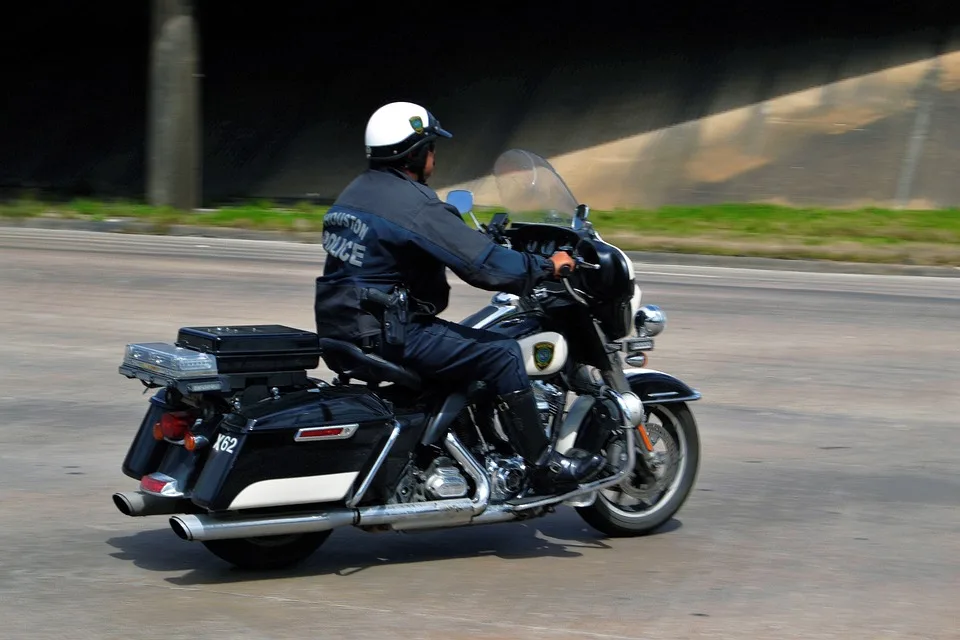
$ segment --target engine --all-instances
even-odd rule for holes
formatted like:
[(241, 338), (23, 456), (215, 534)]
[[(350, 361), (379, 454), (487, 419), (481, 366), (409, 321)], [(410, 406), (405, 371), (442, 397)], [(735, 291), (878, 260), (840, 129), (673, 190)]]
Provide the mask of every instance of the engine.
[(566, 393), (558, 387), (549, 383), (537, 380), (532, 382), (532, 387), (537, 400), (541, 423), (548, 437), (552, 436), (552, 430), (555, 418), (559, 414), (563, 412), (565, 405)]
[[(470, 491), (470, 484), (463, 473), (453, 460), (445, 456), (439, 456), (424, 470), (418, 468), (411, 462), (397, 489), (394, 500), (403, 503), (466, 497)], [(486, 460), (486, 467), (491, 483), (491, 501), (502, 502), (516, 496), (523, 487), (527, 471), (523, 459), (518, 455), (506, 456), (494, 453), (494, 448), (479, 440), (477, 430), (467, 416), (461, 416), (450, 427), (466, 446)], [(536, 399), (542, 428), (547, 436), (551, 437), (557, 416), (562, 416), (565, 409), (566, 392), (555, 385), (535, 379), (532, 386)], [(499, 416), (492, 410), (487, 418), (489, 427), (502, 441), (508, 441), (499, 422)], [(483, 415), (477, 415), (477, 419), (483, 419)]]
[(430, 498), (439, 499), (457, 498), (466, 496), (469, 491), (469, 484), (451, 459), (444, 457), (435, 459), (427, 471), (424, 486), (426, 493)]
[(469, 494), (469, 483), (451, 458), (442, 456), (435, 459), (425, 471), (419, 470), (411, 463), (397, 489), (395, 500), (402, 503), (419, 502), (463, 497)]
[(526, 470), (522, 457), (516, 456), (507, 458), (490, 452), (487, 456), (487, 469), (491, 482), (491, 501), (495, 503), (511, 499), (517, 495), (522, 488)]

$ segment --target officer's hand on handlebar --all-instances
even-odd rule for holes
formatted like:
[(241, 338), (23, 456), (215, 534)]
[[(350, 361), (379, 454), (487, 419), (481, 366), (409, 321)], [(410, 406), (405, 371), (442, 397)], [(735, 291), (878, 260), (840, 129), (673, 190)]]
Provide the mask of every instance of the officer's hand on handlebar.
[(564, 277), (570, 275), (575, 268), (576, 263), (573, 257), (568, 253), (564, 251), (557, 251), (552, 255), (550, 259), (554, 266), (554, 275), (557, 277)]

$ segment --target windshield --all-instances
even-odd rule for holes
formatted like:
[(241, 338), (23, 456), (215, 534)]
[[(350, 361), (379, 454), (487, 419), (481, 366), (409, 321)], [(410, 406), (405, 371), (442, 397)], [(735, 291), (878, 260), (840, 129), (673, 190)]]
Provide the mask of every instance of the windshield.
[(572, 227), (578, 203), (566, 184), (547, 160), (531, 152), (519, 149), (512, 149), (500, 154), (494, 165), (494, 175), (502, 207), (507, 211), (512, 222), (531, 223), (544, 223)]

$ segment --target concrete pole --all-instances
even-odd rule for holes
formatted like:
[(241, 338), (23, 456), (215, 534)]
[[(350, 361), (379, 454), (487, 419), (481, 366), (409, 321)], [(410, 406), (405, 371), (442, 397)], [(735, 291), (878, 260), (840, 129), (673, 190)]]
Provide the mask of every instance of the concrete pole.
[(147, 155), (147, 200), (153, 206), (170, 206), (183, 210), (192, 210), (200, 205), (202, 188), (201, 173), (201, 125), (198, 62), (198, 38), (191, 0), (153, 0), (151, 39)]

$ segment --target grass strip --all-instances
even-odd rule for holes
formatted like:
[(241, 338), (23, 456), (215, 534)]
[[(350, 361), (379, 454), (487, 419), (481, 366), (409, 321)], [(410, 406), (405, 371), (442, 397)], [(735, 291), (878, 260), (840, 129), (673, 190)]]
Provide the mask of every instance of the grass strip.
[[(839, 260), (861, 262), (959, 266), (960, 262), (960, 210), (894, 210), (874, 208), (847, 210), (734, 203), (693, 207), (670, 206), (652, 210), (625, 209), (609, 211), (592, 211), (590, 219), (604, 238), (627, 250), (659, 251), (701, 254)], [(263, 201), (194, 212), (184, 212), (135, 202), (80, 200), (64, 203), (52, 203), (26, 198), (0, 204), (0, 218), (52, 218), (97, 221), (125, 221), (147, 223), (154, 233), (164, 233), (175, 225), (230, 228), (297, 233), (315, 233), (321, 230), (323, 217), (329, 207), (303, 203), (285, 206)], [(492, 210), (480, 210), (476, 216), (482, 221), (489, 220)]]

